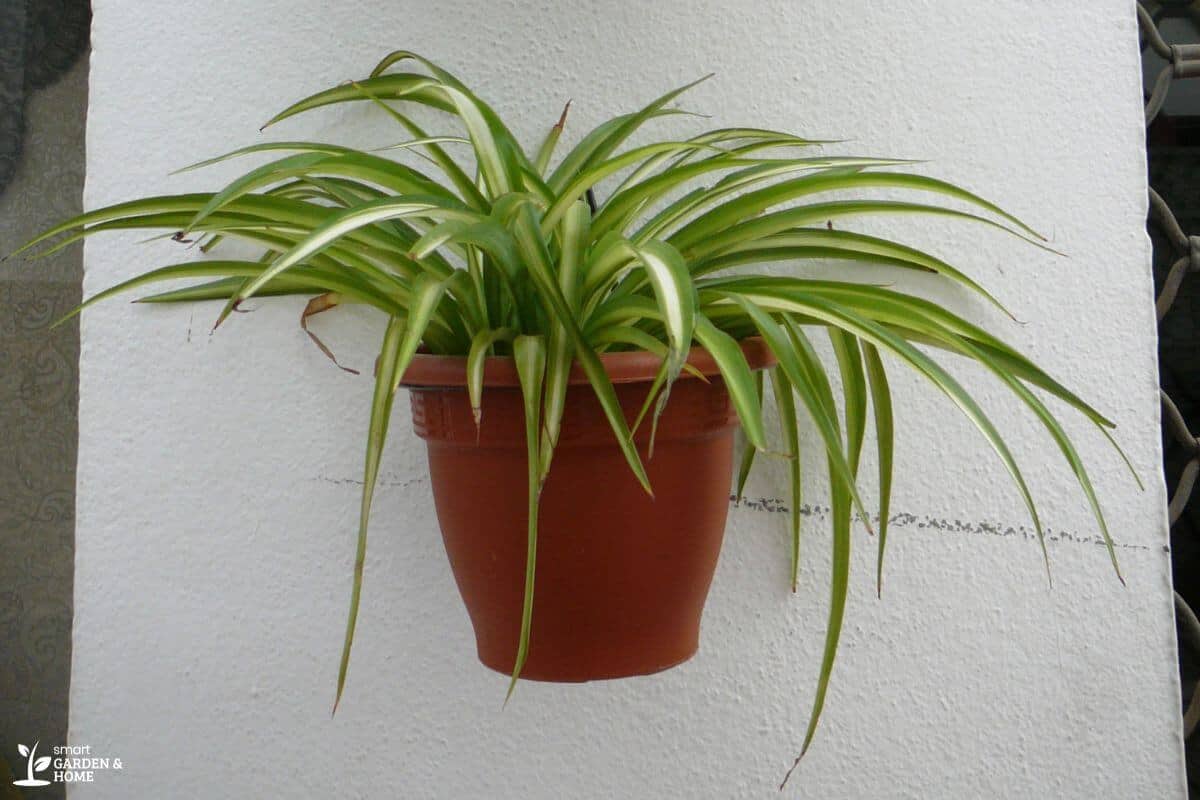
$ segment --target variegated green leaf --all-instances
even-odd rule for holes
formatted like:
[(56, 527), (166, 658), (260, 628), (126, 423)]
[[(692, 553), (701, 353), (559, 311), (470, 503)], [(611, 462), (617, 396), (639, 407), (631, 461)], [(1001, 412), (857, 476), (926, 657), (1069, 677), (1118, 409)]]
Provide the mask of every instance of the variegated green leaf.
[(502, 341), (512, 341), (517, 332), (509, 327), (500, 329), (484, 330), (478, 332), (473, 339), (467, 360), (467, 379), (468, 394), (477, 433), (480, 427), (482, 415), (482, 400), (485, 360), (496, 343)]
[(879, 517), (876, 577), (877, 595), (881, 597), (883, 564), (889, 525), (890, 505), (893, 469), (894, 423), (891, 393), (884, 366), (876, 348), (871, 344), (863, 343), (862, 351), (871, 394), (878, 454), (879, 496)]
[(781, 367), (776, 366), (771, 369), (771, 382), (780, 421), (781, 432), (787, 449), (789, 472), (789, 513), (791, 541), (790, 579), (793, 593), (797, 590), (800, 559), (801, 507), (803, 499), (802, 470), (798, 419), (792, 385)]
[[(744, 490), (754, 463), (758, 450), (747, 440), (744, 445), (742, 457), (739, 466), (735, 486), (735, 499), (740, 502), (744, 494)], [(761, 370), (755, 373), (756, 394), (759, 405), (762, 406), (764, 395), (764, 380), (765, 372)]]
[(528, 478), (528, 508), (527, 555), (521, 628), (514, 667), (505, 702), (511, 697), (527, 658), (531, 633), (536, 567), (540, 484), (539, 467), (539, 438), (542, 389), (546, 364), (545, 342), (541, 336), (523, 336), (516, 337), (514, 344), (514, 358), (518, 372), (524, 404)]

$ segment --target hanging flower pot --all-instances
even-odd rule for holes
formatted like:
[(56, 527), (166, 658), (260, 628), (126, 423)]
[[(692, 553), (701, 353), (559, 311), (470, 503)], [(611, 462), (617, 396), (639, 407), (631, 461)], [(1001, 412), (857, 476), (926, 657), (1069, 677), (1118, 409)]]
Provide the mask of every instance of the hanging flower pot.
[[(697, 651), (702, 612), (722, 541), (730, 492), (736, 413), (715, 362), (704, 349), (694, 348), (687, 363), (695, 370), (676, 382), (654, 433), (653, 455), (649, 453), (651, 425), (647, 418), (634, 435), (654, 493), (648, 494), (628, 468), (599, 404), (580, 369), (570, 373), (558, 445), (539, 500), (532, 632), (522, 678), (552, 681), (582, 681), (654, 673), (685, 661)], [(514, 671), (521, 628), (528, 547), (527, 459), (524, 406), (516, 367), (511, 358), (489, 357), (483, 371), (482, 414), (477, 428), (467, 390), (466, 358), (417, 354), (401, 382), (410, 389), (414, 429), (427, 443), (432, 488), (447, 555), (475, 631), (480, 661), (507, 675)], [(645, 405), (662, 362), (652, 354), (631, 352), (600, 357), (630, 425)], [(747, 339), (741, 345), (751, 368), (762, 369), (774, 361), (761, 339)]]

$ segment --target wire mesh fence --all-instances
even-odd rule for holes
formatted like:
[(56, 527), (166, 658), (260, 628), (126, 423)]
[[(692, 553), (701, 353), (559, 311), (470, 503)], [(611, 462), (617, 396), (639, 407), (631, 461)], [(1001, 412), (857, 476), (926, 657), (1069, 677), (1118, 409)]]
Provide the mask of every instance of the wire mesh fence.
[[(1196, 399), (1189, 390), (1200, 372), (1196, 357), (1200, 311), (1190, 299), (1200, 280), (1200, 235), (1189, 235), (1177, 214), (1155, 184), (1168, 180), (1161, 171), (1157, 173), (1151, 162), (1148, 226), (1155, 248), (1156, 276), (1156, 311), (1160, 329), (1161, 395), (1165, 465), (1170, 496), (1168, 513), (1172, 531), (1173, 550), (1178, 558), (1179, 547), (1174, 546), (1184, 527), (1185, 513), (1195, 513), (1200, 502), (1196, 486), (1200, 468), (1200, 439), (1195, 432), (1198, 419)], [(1193, 0), (1139, 0), (1137, 11), (1144, 59), (1145, 117), (1151, 150), (1170, 98), (1184, 83), (1200, 77), (1200, 3)], [(1200, 653), (1200, 621), (1179, 590), (1175, 595), (1181, 652)], [(1191, 737), (1200, 719), (1200, 695), (1185, 674), (1184, 692), (1189, 698), (1184, 715), (1184, 736)], [(1181, 346), (1191, 364), (1192, 381), (1182, 380), (1163, 355), (1173, 351), (1172, 344)], [(1170, 44), (1164, 32), (1169, 23), (1174, 31), (1184, 31), (1194, 42)], [(1187, 208), (1187, 218), (1200, 212), (1200, 208)], [(1177, 142), (1180, 137), (1174, 134), (1170, 141)], [(1181, 586), (1176, 568), (1176, 586)]]

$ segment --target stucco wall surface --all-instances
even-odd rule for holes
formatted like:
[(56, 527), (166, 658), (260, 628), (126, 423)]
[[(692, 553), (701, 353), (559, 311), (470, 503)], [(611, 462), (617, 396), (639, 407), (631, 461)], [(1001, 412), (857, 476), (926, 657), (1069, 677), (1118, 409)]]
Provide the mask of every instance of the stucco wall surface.
[[(369, 109), (327, 110), (259, 134), (269, 114), (301, 95), (366, 73), (384, 51), (408, 46), (443, 62), (488, 97), (525, 140), (534, 143), (573, 97), (566, 140), (693, 77), (717, 71), (685, 101), (715, 126), (753, 124), (848, 140), (833, 151), (930, 159), (920, 169), (974, 188), (1043, 229), (1064, 259), (990, 231), (946, 221), (848, 222), (853, 229), (889, 233), (953, 259), (1017, 311), (1018, 324), (957, 291), (933, 296), (1001, 333), (1113, 418), (1147, 490), (1139, 492), (1102, 438), (1079, 419), (1069, 419), (1108, 513), (1129, 587), (1116, 581), (1077, 486), (1038, 424), (980, 372), (951, 364), (1009, 435), (1051, 530), (1052, 589), (1016, 492), (971, 425), (918, 380), (894, 368), (899, 420), (894, 526), (882, 601), (874, 597), (874, 541), (858, 530), (847, 625), (821, 734), (788, 791), (799, 798), (1183, 797), (1164, 497), (1159, 471), (1158, 416), (1136, 27), (1129, 0), (966, 2), (713, 3), (706, 0), (595, 3), (219, 0), (132, 3), (96, 0), (85, 203), (89, 208), (149, 193), (215, 188), (243, 163), (170, 178), (171, 169), (261, 139), (336, 138), (378, 147), (405, 138)], [(402, 417), (392, 428), (367, 564), (363, 606), (347, 692), (336, 718), (329, 717), (347, 603), (370, 380), (336, 371), (297, 329), (300, 301), (260, 301), (209, 336), (217, 308), (146, 308), (113, 301), (83, 318), (72, 741), (122, 759), (124, 769), (75, 788), (72, 797), (769, 798), (800, 743), (817, 672), (828, 592), (829, 538), (820, 508), (808, 515), (800, 592), (787, 591), (783, 517), (762, 501), (733, 509), (696, 659), (659, 677), (575, 686), (525, 684), (502, 712), (505, 679), (480, 667), (437, 531), (421, 448)], [(191, 257), (167, 241), (139, 247), (134, 233), (96, 240), (86, 247), (85, 294), (150, 267)], [(350, 309), (313, 322), (342, 359), (369, 373), (381, 320)], [(769, 466), (749, 487), (751, 499), (783, 497), (785, 484)], [(822, 504), (819, 462), (807, 463), (813, 503)], [(685, 118), (661, 123), (683, 136), (702, 124)], [(929, 290), (927, 282), (890, 276), (906, 289)]]

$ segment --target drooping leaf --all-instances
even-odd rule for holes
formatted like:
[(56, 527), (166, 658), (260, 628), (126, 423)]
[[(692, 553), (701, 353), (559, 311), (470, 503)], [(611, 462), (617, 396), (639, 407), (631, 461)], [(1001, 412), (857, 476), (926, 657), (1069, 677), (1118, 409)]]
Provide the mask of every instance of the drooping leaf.
[[(735, 499), (740, 502), (743, 498), (745, 486), (754, 463), (758, 450), (747, 440), (744, 446), (741, 460), (739, 466), (735, 487)], [(764, 392), (764, 380), (765, 372), (761, 370), (755, 373), (755, 385), (757, 401), (762, 407)]]
[(866, 430), (866, 403), (867, 387), (860, 349), (856, 339), (840, 329), (830, 327), (828, 331), (840, 372), (843, 394), (843, 413), (845, 422), (847, 454), (852, 473), (856, 479)]
[(392, 382), (398, 366), (398, 355), (403, 342), (406, 322), (405, 318), (393, 317), (386, 330), (380, 353), (371, 410), (364, 475), (364, 481), (350, 607), (338, 676), (333, 713), (336, 711), (344, 690), (357, 619), (365, 561), (367, 531), (372, 501), (394, 396)]
[(894, 423), (891, 393), (883, 363), (874, 345), (863, 343), (862, 351), (871, 394), (877, 449), (879, 484), (879, 507), (878, 548), (876, 574), (877, 595), (881, 597), (883, 564), (889, 524), (890, 505), (893, 469)]
[(976, 425), (1000, 458), (1016, 485), (1025, 503), (1036, 531), (1042, 536), (1042, 527), (1030, 491), (1009, 449), (990, 420), (971, 396), (959, 383), (934, 361), (900, 337), (874, 322), (820, 298), (795, 294), (783, 298), (757, 293), (749, 296), (743, 295), (747, 300), (764, 307), (776, 309), (783, 312), (803, 314), (840, 328), (862, 340), (892, 353), (927, 379), (957, 405), (962, 412)]
[(782, 326), (752, 300), (740, 295), (731, 295), (727, 298), (740, 307), (752, 321), (779, 362), (779, 366), (802, 400), (824, 441), (829, 458), (839, 478), (844, 481), (865, 526), (871, 530), (870, 518), (860, 498), (855, 483), (854, 471), (848, 459), (842, 442), (835, 408), (830, 393), (827, 401), (820, 392), (828, 386), (821, 364), (802, 361), (805, 352), (799, 349)]
[(717, 328), (705, 315), (699, 315), (696, 320), (695, 334), (698, 341), (712, 356), (718, 367), (729, 391), (734, 407), (750, 445), (763, 450), (768, 449), (756, 385), (756, 380), (746, 358), (736, 340), (728, 334)]
[(821, 665), (810, 718), (800, 752), (780, 784), (781, 791), (812, 743), (822, 713), (836, 658), (844, 619), (848, 592), (851, 546), (850, 524), (851, 516), (851, 506), (846, 482), (835, 474), (831, 466), (831, 484), (832, 550), (830, 580), (830, 605)]
[(801, 517), (801, 507), (803, 499), (802, 470), (798, 419), (792, 386), (783, 370), (778, 366), (771, 368), (771, 381), (789, 464), (789, 491), (791, 547), (790, 579), (792, 592), (797, 591), (800, 557)]
[(383, 448), (386, 438), (395, 393), (424, 335), (437, 304), (447, 288), (450, 279), (438, 282), (424, 277), (414, 289), (413, 303), (407, 317), (393, 317), (389, 323), (380, 355), (369, 429), (358, 537), (350, 611), (339, 674), (337, 694), (334, 706), (335, 713), (343, 691), (356, 624), (364, 569), (367, 534), (371, 507)]
[(521, 628), (516, 658), (510, 683), (506, 694), (505, 703), (511, 697), (527, 658), (531, 633), (536, 567), (540, 483), (539, 454), (540, 414), (546, 358), (545, 342), (541, 336), (521, 335), (514, 340), (514, 357), (520, 381), (525, 413), (525, 433), (527, 453), (528, 488), (528, 509), (527, 553)]
[(482, 416), (482, 398), (485, 360), (495, 343), (501, 341), (510, 341), (517, 335), (515, 330), (508, 328), (481, 330), (475, 335), (467, 358), (468, 392), (474, 420), (478, 434)]

